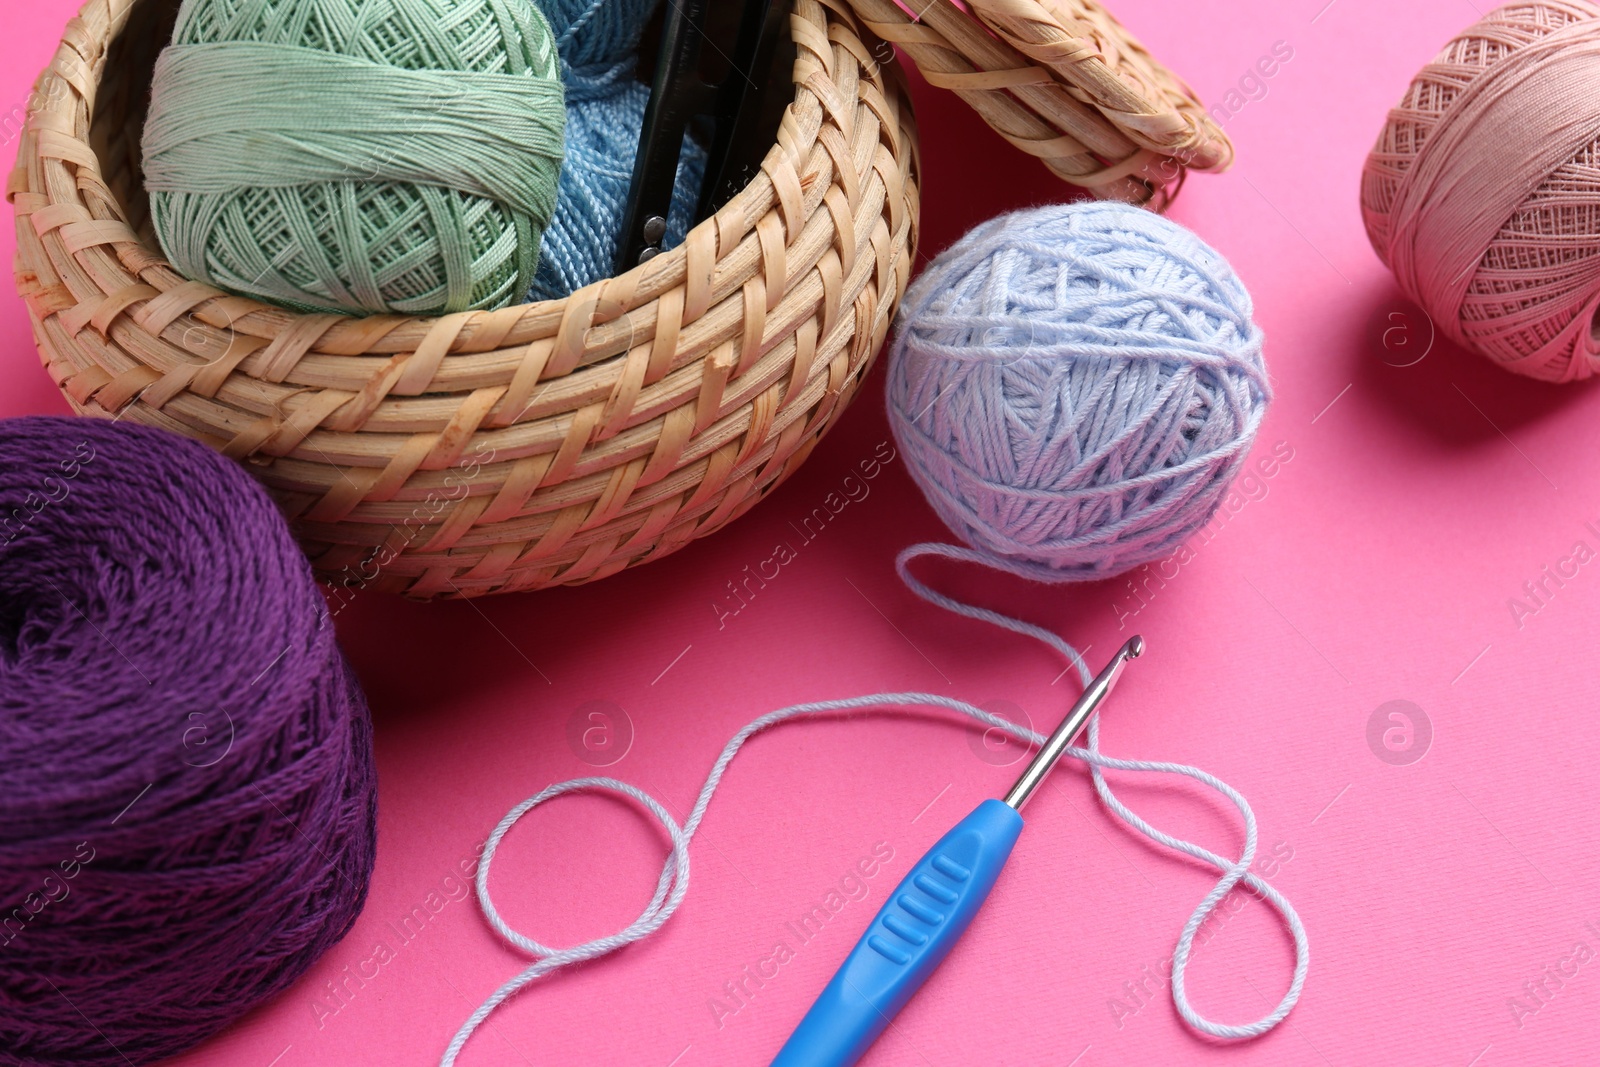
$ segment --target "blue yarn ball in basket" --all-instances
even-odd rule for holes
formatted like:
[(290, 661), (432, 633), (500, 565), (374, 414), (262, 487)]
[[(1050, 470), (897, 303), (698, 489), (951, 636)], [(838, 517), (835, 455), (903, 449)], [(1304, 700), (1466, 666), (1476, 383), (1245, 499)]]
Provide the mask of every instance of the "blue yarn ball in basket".
[[(540, 0), (540, 6), (556, 38), (567, 102), (566, 155), (561, 168), (555, 214), (544, 234), (538, 269), (527, 295), (529, 301), (556, 299), (612, 275), (642, 126), (652, 89), (635, 78), (640, 37), (659, 0)], [(706, 150), (692, 137), (687, 139), (680, 160), (663, 248), (679, 245), (687, 234), (706, 168)]]
[(1246, 459), (1271, 395), (1249, 294), (1224, 259), (1189, 230), (1156, 214), (1116, 202), (1045, 206), (998, 217), (974, 229), (933, 261), (906, 293), (890, 355), (887, 401), (892, 428), (912, 475), (942, 519), (987, 562), (1028, 578), (1051, 582), (1099, 580), (1169, 556), (1211, 518)]

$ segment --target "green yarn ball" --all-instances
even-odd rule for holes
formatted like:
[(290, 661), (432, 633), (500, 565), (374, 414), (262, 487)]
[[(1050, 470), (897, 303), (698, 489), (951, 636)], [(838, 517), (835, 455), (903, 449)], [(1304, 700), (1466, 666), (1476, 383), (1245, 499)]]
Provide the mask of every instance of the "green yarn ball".
[(430, 316), (501, 307), (520, 299), (534, 276), (542, 232), (554, 213), (565, 117), (559, 60), (550, 28), (532, 0), (183, 0), (173, 40), (157, 63), (142, 147), (155, 231), (168, 258), (188, 277), (298, 310)]

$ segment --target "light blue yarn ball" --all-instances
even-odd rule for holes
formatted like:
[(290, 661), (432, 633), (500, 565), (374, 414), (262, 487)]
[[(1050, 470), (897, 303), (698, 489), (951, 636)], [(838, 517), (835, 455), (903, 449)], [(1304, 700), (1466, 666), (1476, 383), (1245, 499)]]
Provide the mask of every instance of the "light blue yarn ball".
[[(560, 171), (556, 211), (542, 238), (539, 264), (526, 298), (531, 302), (564, 297), (583, 286), (612, 276), (650, 87), (635, 78), (640, 37), (659, 0), (540, 0), (540, 7), (556, 37), (567, 101), (566, 151)], [(706, 150), (690, 137), (680, 160), (663, 248), (679, 245), (687, 235), (706, 167)]]
[(1271, 395), (1249, 294), (1225, 260), (1186, 228), (1152, 213), (1117, 202), (1046, 206), (1001, 216), (974, 229), (932, 262), (906, 293), (890, 355), (887, 403), (893, 432), (915, 480), (944, 522), (989, 562), (1024, 577), (1046, 581), (1087, 581), (1107, 578), (1171, 555), (1214, 515), (1250, 450)]

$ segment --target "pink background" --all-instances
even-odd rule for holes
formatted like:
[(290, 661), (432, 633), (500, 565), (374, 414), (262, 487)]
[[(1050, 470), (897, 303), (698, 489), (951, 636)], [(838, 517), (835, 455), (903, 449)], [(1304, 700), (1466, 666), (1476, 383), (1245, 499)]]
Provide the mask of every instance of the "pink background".
[[(1592, 386), (1550, 387), (1512, 377), (1439, 341), (1369, 251), (1357, 210), (1358, 170), (1387, 110), (1420, 65), (1477, 14), (1460, 0), (1235, 0), (1219, 5), (1117, 0), (1124, 21), (1215, 103), (1282, 40), (1294, 54), (1225, 124), (1239, 151), (1231, 174), (1192, 177), (1173, 213), (1229, 257), (1254, 293), (1279, 394), (1256, 448), (1293, 454), (1121, 630), (1132, 596), (1125, 580), (1058, 590), (943, 569), (939, 584), (1053, 626), (1100, 658), (1136, 625), (1151, 644), (1104, 716), (1107, 752), (1196, 763), (1239, 787), (1256, 805), (1269, 877), (1301, 910), (1313, 944), (1310, 980), (1289, 1023), (1254, 1043), (1219, 1048), (1186, 1032), (1165, 995), (1131, 1000), (1124, 987), (1165, 958), (1209, 877), (1127, 832), (1098, 807), (1081, 766), (1064, 766), (1034, 804), (1017, 856), (967, 939), (864, 1062), (875, 1067), (989, 1064), (1571, 1064), (1600, 1062), (1600, 962), (1589, 962), (1535, 1013), (1509, 1002), (1581, 943), (1600, 949), (1594, 636), (1600, 626), (1600, 564), (1588, 564), (1520, 627), (1508, 601), (1600, 526), (1600, 396)], [(1057, 661), (1033, 643), (928, 609), (899, 587), (890, 560), (909, 541), (946, 536), (896, 458), (810, 543), (794, 530), (887, 436), (878, 374), (855, 409), (794, 479), (734, 527), (665, 561), (593, 586), (465, 603), (413, 604), (365, 594), (337, 622), (373, 703), (381, 777), (380, 856), (367, 910), (353, 932), (299, 985), (177, 1064), (433, 1064), (464, 1016), (525, 961), (496, 941), (451, 876), (507, 808), (555, 780), (602, 772), (645, 786), (682, 814), (724, 740), (756, 714), (796, 701), (913, 688), (1024, 709), (1036, 726), (1054, 721), (1074, 694)], [(472, 1041), (463, 1065), (592, 1064), (766, 1064), (905, 868), (951, 823), (1015, 775), (954, 722), (897, 714), (785, 729), (757, 740), (736, 763), (695, 844), (689, 900), (659, 937), (526, 991)], [(509, 837), (494, 883), (511, 923), (561, 945), (621, 928), (649, 898), (664, 844), (649, 818), (609, 799), (557, 800)], [(1011, 151), (956, 101), (917, 83), (925, 164), (924, 256), (992, 213), (1067, 195), (1038, 165)], [(1269, 910), (1249, 901), (1197, 955), (1190, 986), (1201, 1010), (1232, 1021), (1261, 1015), (1287, 983), (1292, 952)], [(712, 1002), (756, 963), (881, 840), (894, 857), (815, 939), (720, 1024)], [(0, 15), (0, 104), (22, 104), (75, 0), (28, 0)], [(67, 410), (36, 362), (21, 301), (0, 298), (0, 415)], [(1124, 795), (1163, 825), (1232, 852), (1242, 835), (1223, 805), (1194, 788), (1134, 782)], [(1369, 716), (1389, 700), (1411, 700), (1432, 724), (1431, 750), (1406, 767), (1379, 760), (1366, 739)], [(635, 740), (619, 763), (595, 773), (568, 737), (594, 700), (631, 722)], [(721, 628), (716, 603), (784, 540), (798, 556)], [(409, 943), (394, 930), (417, 907), (427, 918)], [(366, 965), (381, 940), (393, 958)]]

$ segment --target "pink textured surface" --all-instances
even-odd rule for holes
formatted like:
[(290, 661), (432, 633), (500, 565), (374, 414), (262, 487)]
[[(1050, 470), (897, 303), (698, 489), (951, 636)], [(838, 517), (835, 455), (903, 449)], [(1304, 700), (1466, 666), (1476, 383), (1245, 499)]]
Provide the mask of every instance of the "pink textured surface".
[[(1292, 453), (1182, 565), (1151, 575), (1142, 604), (1123, 580), (1064, 591), (940, 570), (943, 587), (1055, 626), (1100, 657), (1136, 625), (1151, 645), (1108, 706), (1106, 751), (1200, 764), (1243, 790), (1261, 818), (1264, 873), (1298, 905), (1312, 938), (1312, 974), (1290, 1024), (1249, 1045), (1218, 1048), (1185, 1032), (1165, 995), (1129, 992), (1166, 957), (1208, 877), (1124, 831), (1099, 809), (1081, 767), (1064, 767), (1035, 802), (1017, 856), (969, 937), (864, 1062), (875, 1067), (990, 1064), (1571, 1064), (1600, 1062), (1600, 886), (1597, 859), (1593, 634), (1600, 623), (1600, 567), (1561, 561), (1600, 547), (1600, 393), (1522, 381), (1438, 341), (1368, 250), (1357, 207), (1358, 172), (1388, 107), (1441, 44), (1478, 16), (1463, 2), (1233, 0), (1212, 10), (1165, 0), (1117, 0), (1123, 19), (1227, 116), (1240, 158), (1230, 175), (1192, 178), (1173, 214), (1227, 254), (1255, 295), (1279, 392), (1257, 454)], [(593, 772), (568, 737), (594, 700), (632, 721), (633, 745), (606, 773), (646, 786), (682, 812), (725, 739), (756, 714), (794, 701), (918, 688), (1024, 709), (1036, 725), (1054, 720), (1073, 694), (1059, 664), (1030, 642), (924, 608), (896, 583), (890, 560), (910, 540), (943, 536), (897, 460), (861, 472), (887, 434), (876, 384), (794, 480), (734, 527), (663, 562), (590, 587), (469, 603), (419, 605), (359, 596), (337, 621), (375, 707), (381, 780), (380, 858), (368, 908), (353, 933), (300, 985), (178, 1064), (208, 1065), (432, 1064), (470, 1009), (523, 962), (489, 935), (457, 869), (506, 809), (551, 781)], [(523, 993), (470, 1044), (462, 1063), (762, 1064), (775, 1052), (895, 880), (948, 825), (1016, 772), (975, 754), (969, 730), (927, 717), (889, 715), (784, 729), (757, 740), (734, 767), (695, 845), (689, 901), (659, 937)], [(557, 800), (510, 836), (494, 881), (507, 918), (542, 941), (564, 944), (622, 927), (649, 897), (664, 847), (648, 819), (608, 799)], [(986, 215), (1063, 195), (1037, 165), (1014, 154), (957, 103), (918, 84), (926, 173), (923, 250), (931, 255)], [(1288, 939), (1252, 900), (1199, 951), (1190, 984), (1201, 1010), (1232, 1021), (1260, 1015), (1288, 980)], [(32, 0), (0, 15), (0, 106), (20, 105), (74, 3)], [(21, 301), (0, 298), (0, 415), (65, 409), (35, 360)], [(1222, 807), (1194, 789), (1134, 783), (1124, 795), (1159, 824), (1228, 852), (1241, 835)], [(1412, 701), (1432, 723), (1432, 747), (1419, 762), (1392, 766), (1368, 747), (1368, 718), (1390, 700)], [(894, 855), (808, 944), (784, 926), (822, 901), (882, 841)], [(794, 555), (742, 606), (727, 591), (782, 545)], [(1546, 565), (1577, 573), (1522, 613), (1510, 605)], [(748, 978), (783, 940), (794, 955), (759, 986)], [(1293, 56), (1257, 82), (1252, 73), (1281, 40)]]

